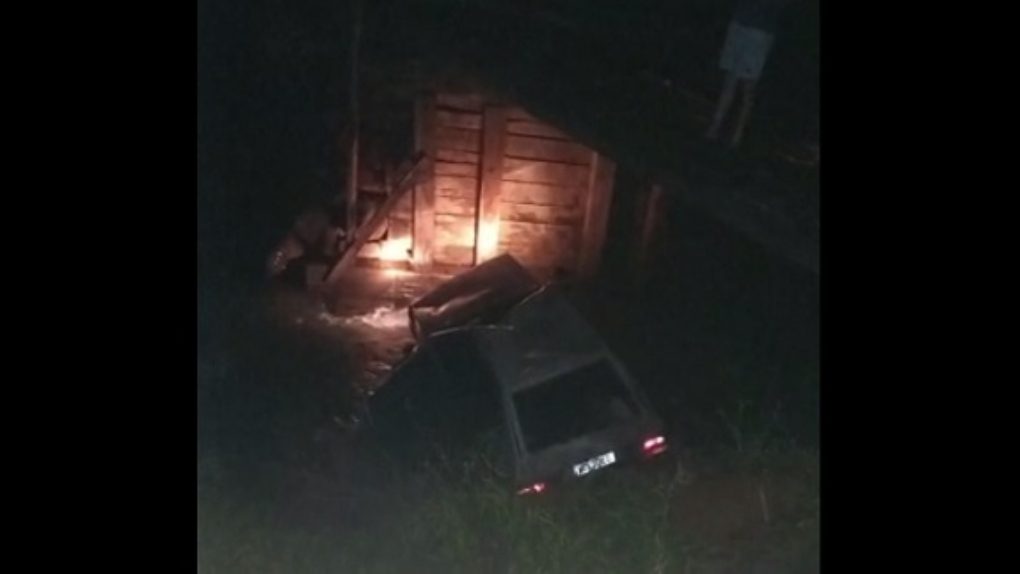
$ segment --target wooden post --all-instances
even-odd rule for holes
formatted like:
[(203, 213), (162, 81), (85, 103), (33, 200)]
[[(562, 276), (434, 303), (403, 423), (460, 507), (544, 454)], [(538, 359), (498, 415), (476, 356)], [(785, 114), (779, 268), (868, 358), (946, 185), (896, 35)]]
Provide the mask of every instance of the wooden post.
[(662, 197), (663, 193), (661, 185), (653, 184), (646, 193), (644, 193), (639, 204), (638, 240), (635, 245), (635, 250), (633, 258), (633, 271), (636, 284), (640, 285), (644, 279), (648, 261), (650, 247), (662, 216), (661, 212), (663, 207)]
[(436, 145), (436, 104), (434, 95), (425, 95), (417, 98), (415, 113), (415, 142), (418, 153), (423, 154), (424, 162), (423, 168), (424, 176), (415, 187), (413, 199), (413, 241), (412, 250), (414, 265), (425, 266), (431, 265), (435, 224), (435, 205), (434, 172)]
[(349, 169), (346, 194), (346, 228), (348, 235), (353, 234), (357, 224), (357, 209), (359, 154), (359, 124), (358, 87), (358, 58), (361, 30), (361, 0), (353, 0), (353, 19), (350, 70), (350, 122), (352, 137), (349, 153), (348, 169)]
[(593, 277), (598, 270), (606, 237), (615, 173), (615, 162), (593, 151), (587, 191), (585, 201), (584, 222), (581, 237), (579, 268), (580, 276), (587, 278)]
[(502, 187), (503, 161), (507, 114), (505, 106), (487, 106), (483, 111), (482, 153), (480, 171), (480, 182), (477, 206), (474, 263), (476, 265), (495, 256), (498, 250), (500, 217), (500, 199)]

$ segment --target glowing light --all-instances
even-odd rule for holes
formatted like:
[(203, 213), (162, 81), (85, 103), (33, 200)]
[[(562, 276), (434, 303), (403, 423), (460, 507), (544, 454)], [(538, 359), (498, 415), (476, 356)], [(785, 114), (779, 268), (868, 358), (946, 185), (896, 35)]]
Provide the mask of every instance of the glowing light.
[(499, 242), (499, 219), (494, 220), (480, 222), (478, 233), (478, 264), (496, 256)]
[(664, 437), (660, 435), (646, 439), (643, 443), (642, 448), (645, 454), (652, 456), (657, 455), (665, 451), (667, 448)]
[(662, 436), (655, 436), (644, 441), (643, 446), (643, 450), (649, 450), (659, 445), (661, 445), (665, 442), (665, 438)]
[(330, 326), (341, 325), (351, 327), (368, 327), (376, 329), (407, 329), (409, 320), (406, 308), (398, 307), (391, 305), (385, 305), (363, 314), (340, 317), (334, 317), (325, 312), (320, 313), (319, 318)]
[(378, 252), (378, 259), (385, 261), (404, 261), (410, 258), (411, 242), (411, 238), (409, 236), (397, 238), (389, 239), (382, 242)]
[(543, 492), (546, 488), (546, 484), (539, 482), (527, 487), (522, 489), (517, 492), (519, 494), (539, 493)]

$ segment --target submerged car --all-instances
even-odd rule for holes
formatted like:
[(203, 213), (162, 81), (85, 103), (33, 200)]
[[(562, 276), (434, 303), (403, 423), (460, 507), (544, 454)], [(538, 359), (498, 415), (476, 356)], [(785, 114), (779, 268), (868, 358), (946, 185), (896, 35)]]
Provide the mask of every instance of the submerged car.
[(541, 286), (508, 254), (476, 267), (416, 301), (410, 308), (412, 328), (418, 340), (417, 347), (370, 400), (368, 412), (374, 431), (413, 454), (421, 454), (429, 443), (476, 450), (480, 439), (497, 453), (518, 494), (539, 493), (552, 485), (580, 479), (610, 466), (651, 459), (667, 450), (663, 426), (636, 381), (589, 324), (554, 286)]

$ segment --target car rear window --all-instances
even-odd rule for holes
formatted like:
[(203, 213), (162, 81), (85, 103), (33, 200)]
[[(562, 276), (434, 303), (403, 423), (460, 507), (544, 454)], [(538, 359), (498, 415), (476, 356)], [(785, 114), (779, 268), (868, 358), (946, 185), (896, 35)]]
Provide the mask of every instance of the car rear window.
[(601, 361), (515, 393), (513, 400), (517, 411), (527, 450), (536, 451), (614, 426), (637, 417), (638, 409), (628, 389), (608, 361)]

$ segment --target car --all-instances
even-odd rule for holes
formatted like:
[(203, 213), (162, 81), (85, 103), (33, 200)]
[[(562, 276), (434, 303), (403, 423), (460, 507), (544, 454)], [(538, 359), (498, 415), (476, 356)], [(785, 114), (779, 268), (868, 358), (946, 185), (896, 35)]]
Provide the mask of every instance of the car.
[(409, 313), (418, 344), (369, 401), (368, 417), (375, 432), (410, 460), (429, 452), (429, 445), (441, 445), (449, 451), (471, 452), (481, 448), (497, 453), (497, 464), (507, 471), (514, 493), (534, 494), (587, 477), (607, 467), (651, 460), (668, 449), (662, 423), (636, 381), (591, 326), (555, 286), (538, 284), (511, 256), (503, 256), (465, 272), (412, 304)]

